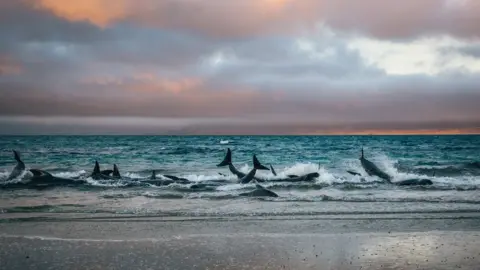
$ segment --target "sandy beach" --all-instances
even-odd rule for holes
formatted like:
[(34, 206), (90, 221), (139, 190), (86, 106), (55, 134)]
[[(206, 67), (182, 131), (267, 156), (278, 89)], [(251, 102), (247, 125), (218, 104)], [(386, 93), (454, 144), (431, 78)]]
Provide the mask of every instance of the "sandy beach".
[(412, 218), (405, 214), (392, 217), (378, 215), (374, 217), (362, 215), (338, 217), (319, 216), (303, 217), (278, 217), (273, 218), (257, 217), (222, 218), (138, 217), (91, 215), (85, 216), (50, 216), (24, 218), (20, 215), (3, 214), (0, 226), (0, 257), (2, 269), (294, 269), (480, 269), (480, 237), (479, 226), (480, 214), (473, 213), (431, 215), (425, 218)]

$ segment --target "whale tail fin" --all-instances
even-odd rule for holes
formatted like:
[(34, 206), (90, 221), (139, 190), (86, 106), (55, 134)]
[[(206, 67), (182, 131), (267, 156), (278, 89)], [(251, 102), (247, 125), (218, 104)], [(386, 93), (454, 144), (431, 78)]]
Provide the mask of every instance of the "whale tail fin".
[(268, 170), (270, 169), (266, 167), (259, 162), (256, 156), (257, 155), (253, 155), (253, 164), (255, 169), (260, 170)]
[(113, 177), (117, 178), (121, 178), (121, 177), (120, 173), (116, 164), (114, 164), (113, 171)]
[(12, 150), (14, 154), (14, 159), (18, 162), (22, 162), (20, 156), (19, 152), (15, 150)]
[(100, 169), (100, 167), (98, 161), (95, 161), (95, 165), (93, 170), (92, 175), (101, 174)]
[(222, 162), (217, 165), (217, 167), (221, 167), (226, 166), (232, 164), (232, 154), (230, 148), (229, 149), (228, 147), (227, 152)]
[(155, 180), (156, 178), (156, 171), (154, 170), (152, 170), (152, 173), (150, 178), (151, 180)]
[(270, 169), (273, 175), (276, 176), (277, 176), (277, 174), (272, 165), (270, 163)]

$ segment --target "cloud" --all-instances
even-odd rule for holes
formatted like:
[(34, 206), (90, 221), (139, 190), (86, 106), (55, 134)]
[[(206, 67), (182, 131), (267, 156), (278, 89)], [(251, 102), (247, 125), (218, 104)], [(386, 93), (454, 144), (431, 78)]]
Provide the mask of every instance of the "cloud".
[(382, 41), (365, 38), (359, 38), (352, 41), (349, 45), (350, 48), (358, 51), (368, 64), (375, 66), (383, 70), (388, 74), (397, 75), (421, 74), (432, 75), (454, 71), (461, 71), (473, 73), (480, 73), (480, 58), (473, 55), (463, 54), (464, 51), (472, 46), (480, 46), (480, 42), (469, 43), (456, 40), (450, 37), (437, 37), (435, 38), (426, 38), (418, 39), (408, 42), (402, 42)]
[(163, 1), (144, 0), (94, 1), (21, 0), (0, 3), (0, 114), (8, 130), (36, 130), (69, 131), (76, 124), (96, 132), (121, 132), (120, 118), (129, 121), (128, 131), (197, 133), (202, 132), (294, 132), (343, 131), (390, 129), (465, 129), (479, 122), (480, 84), (480, 62), (477, 17), (470, 15), (479, 8), (475, 1), (443, 1), (437, 0), (389, 2), (385, 1), (293, 1), (289, 0), (201, 1), (193, 0)]
[(118, 0), (113, 4), (107, 0), (64, 1), (60, 0), (32, 0), (35, 8), (48, 11), (63, 19), (75, 22), (88, 22), (104, 28), (124, 22), (165, 29), (201, 32), (212, 36), (233, 37), (257, 36), (267, 34), (290, 33), (311, 29), (317, 22), (324, 22), (336, 29), (366, 33), (381, 38), (400, 38), (413, 37), (425, 34), (448, 34), (466, 38), (478, 37), (480, 30), (480, 20), (477, 15), (480, 11), (480, 2), (471, 0), (426, 0), (422, 1), (410, 0), (392, 2), (380, 0), (351, 1), (347, 0), (266, 0), (223, 1), (217, 0), (204, 1), (190, 0), (164, 0), (160, 1), (148, 0), (135, 1), (131, 0)]

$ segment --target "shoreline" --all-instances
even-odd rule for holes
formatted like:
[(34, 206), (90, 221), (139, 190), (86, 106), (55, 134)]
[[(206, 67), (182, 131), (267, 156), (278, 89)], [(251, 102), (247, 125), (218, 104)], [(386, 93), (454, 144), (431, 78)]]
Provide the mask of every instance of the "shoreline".
[[(354, 232), (312, 232), (308, 233), (296, 232), (277, 233), (235, 232), (239, 227), (230, 226), (230, 230), (206, 234), (184, 232), (174, 224), (168, 223), (153, 227), (144, 222), (125, 222), (105, 225), (109, 222), (94, 222), (85, 227), (85, 223), (74, 222), (50, 224), (50, 234), (55, 234), (69, 226), (72, 238), (62, 238), (21, 235), (0, 235), (0, 258), (2, 262), (2, 269), (178, 269), (320, 269), (344, 270), (357, 269), (434, 269), (442, 270), (453, 269), (476, 269), (480, 263), (480, 234), (479, 230), (465, 231), (451, 231), (435, 230), (420, 232)], [(194, 222), (195, 227), (217, 229), (210, 223)], [(31, 221), (27, 227), (35, 234), (37, 223)], [(137, 232), (135, 237), (131, 238), (125, 235), (133, 231)], [(75, 237), (83, 234), (92, 236), (85, 239)], [(105, 238), (97, 238), (99, 232), (105, 232)], [(262, 221), (257, 221), (255, 226), (261, 226)], [(296, 225), (301, 227), (302, 221), (297, 221)], [(110, 237), (113, 232), (118, 237)]]
[(210, 217), (137, 217), (118, 215), (90, 214), (90, 215), (47, 213), (23, 221), (12, 219), (19, 214), (2, 214), (0, 221), (0, 257), (3, 269), (196, 269), (297, 269), (326, 269), (339, 270), (362, 269), (436, 269), (440, 270), (461, 269), (477, 269), (480, 262), (480, 212), (451, 214), (437, 214), (424, 217), (406, 214), (388, 215), (358, 215), (341, 218), (332, 218), (327, 216), (293, 217), (241, 217), (218, 219)]

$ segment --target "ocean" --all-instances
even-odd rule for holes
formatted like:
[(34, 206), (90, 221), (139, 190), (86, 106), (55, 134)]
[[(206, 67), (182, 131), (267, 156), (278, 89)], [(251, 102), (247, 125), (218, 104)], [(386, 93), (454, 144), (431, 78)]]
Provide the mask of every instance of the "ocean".
[[(480, 136), (472, 135), (452, 136), (4, 136), (0, 137), (0, 212), (24, 215), (47, 214), (51, 216), (63, 214), (72, 215), (105, 214), (143, 216), (227, 217), (232, 216), (279, 216), (373, 214), (387, 214), (406, 213), (410, 215), (425, 215), (431, 213), (463, 213), (480, 211)], [(233, 163), (240, 171), (247, 173), (252, 167), (252, 155), (255, 154), (261, 163), (275, 168), (277, 176), (268, 171), (258, 171), (257, 176), (268, 180), (263, 186), (276, 193), (279, 197), (243, 197), (238, 195), (255, 189), (255, 183), (239, 184), (236, 176), (229, 172), (228, 167), (216, 167), (223, 158), (228, 147), (232, 150)], [(6, 180), (16, 163), (13, 157), (12, 149), (18, 150), (27, 168), (41, 169), (59, 177), (86, 181), (82, 184), (69, 186), (52, 184), (44, 186), (29, 182), (29, 172), (11, 181)], [(434, 185), (424, 186), (399, 186), (387, 183), (374, 176), (367, 176), (361, 166), (359, 159), (362, 146), (365, 151), (365, 157), (392, 176), (394, 182), (415, 178), (430, 179)], [(113, 164), (117, 164), (123, 179), (119, 180), (92, 180), (89, 176), (97, 159), (102, 169), (112, 169)], [(187, 179), (192, 182), (187, 184), (176, 183), (165, 186), (138, 183), (150, 177), (153, 169), (158, 175), (167, 174)], [(317, 171), (320, 176), (311, 182), (288, 183), (274, 181), (289, 175), (301, 175)], [(192, 190), (191, 185), (213, 182), (218, 184)], [(358, 172), (364, 176), (350, 175), (347, 170)]]

